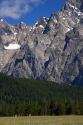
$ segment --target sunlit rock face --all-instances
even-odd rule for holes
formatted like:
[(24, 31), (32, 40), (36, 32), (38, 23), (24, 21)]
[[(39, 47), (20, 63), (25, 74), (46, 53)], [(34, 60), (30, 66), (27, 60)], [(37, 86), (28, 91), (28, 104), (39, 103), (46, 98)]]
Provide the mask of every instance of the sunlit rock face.
[(71, 3), (83, 12), (83, 0), (69, 0)]
[(42, 17), (32, 26), (28, 26), (24, 23), (23, 22), (19, 23), (14, 26), (11, 25), (2, 19), (0, 21), (0, 70), (8, 75), (11, 75), (17, 77), (30, 78), (34, 79), (47, 80), (54, 81), (59, 83), (63, 83), (63, 82), (67, 83), (83, 85), (83, 33), (83, 1), (81, 0), (67, 0), (63, 8), (59, 13), (52, 13), (49, 19)]

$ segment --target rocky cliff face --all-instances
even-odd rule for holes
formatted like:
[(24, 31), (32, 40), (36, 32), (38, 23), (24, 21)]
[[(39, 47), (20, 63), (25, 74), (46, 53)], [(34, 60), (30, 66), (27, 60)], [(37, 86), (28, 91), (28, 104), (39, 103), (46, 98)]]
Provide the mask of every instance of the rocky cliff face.
[(82, 83), (83, 79), (83, 0), (70, 0), (65, 3), (65, 4), (62, 10), (58, 13), (53, 13), (48, 20), (46, 17), (41, 17), (39, 21), (38, 21), (32, 26), (28, 26), (22, 22), (21, 23), (16, 25), (17, 26), (12, 26), (10, 25), (2, 19), (0, 21), (0, 71), (12, 76), (19, 77), (31, 78), (35, 79), (48, 80), (54, 81), (62, 83), (64, 82), (67, 83), (78, 84), (83, 85)]

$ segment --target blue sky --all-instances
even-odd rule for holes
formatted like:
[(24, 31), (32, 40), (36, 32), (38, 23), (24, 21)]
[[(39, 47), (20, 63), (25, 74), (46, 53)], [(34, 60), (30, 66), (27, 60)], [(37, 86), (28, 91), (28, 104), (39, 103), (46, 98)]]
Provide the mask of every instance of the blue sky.
[(0, 18), (4, 18), (6, 20), (10, 23), (12, 24), (16, 24), (18, 22), (22, 22), (20, 21), (24, 22), (29, 25), (33, 25), (41, 16), (50, 17), (51, 13), (59, 11), (62, 7), (65, 1), (66, 0), (0, 0)]

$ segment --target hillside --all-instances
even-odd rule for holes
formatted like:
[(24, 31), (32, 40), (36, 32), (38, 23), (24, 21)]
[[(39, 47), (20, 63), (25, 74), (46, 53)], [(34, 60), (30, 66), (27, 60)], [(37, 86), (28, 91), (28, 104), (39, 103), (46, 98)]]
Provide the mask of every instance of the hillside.
[(41, 81), (25, 79), (16, 78), (5, 76), (7, 75), (0, 74), (0, 114), (1, 116), (18, 115), (30, 115), (28, 114), (37, 115), (52, 115), (69, 114), (83, 114), (83, 88), (81, 87), (73, 86), (65, 84), (58, 84), (53, 82)]

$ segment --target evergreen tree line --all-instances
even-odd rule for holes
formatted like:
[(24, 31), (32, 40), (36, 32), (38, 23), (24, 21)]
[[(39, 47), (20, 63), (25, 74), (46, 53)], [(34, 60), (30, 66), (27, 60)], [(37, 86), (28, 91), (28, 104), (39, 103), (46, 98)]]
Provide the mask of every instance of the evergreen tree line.
[(52, 82), (42, 81), (33, 80), (16, 78), (5, 76), (7, 75), (0, 74), (0, 116), (18, 116), (37, 115), (69, 115), (74, 114), (79, 115), (83, 115), (83, 88), (81, 87), (68, 85), (66, 84), (60, 84)]

